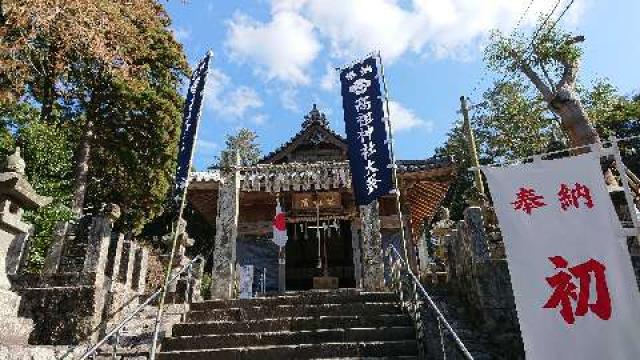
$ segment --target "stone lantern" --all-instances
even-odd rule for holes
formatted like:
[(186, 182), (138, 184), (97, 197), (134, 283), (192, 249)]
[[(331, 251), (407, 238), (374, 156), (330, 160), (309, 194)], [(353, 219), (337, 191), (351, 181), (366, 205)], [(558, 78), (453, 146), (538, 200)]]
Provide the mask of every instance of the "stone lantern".
[(34, 210), (46, 205), (50, 202), (50, 198), (37, 195), (31, 186), (25, 178), (25, 163), (20, 154), (20, 148), (17, 148), (14, 154), (8, 156), (3, 166), (3, 171), (0, 175), (0, 323), (3, 329), (0, 333), (0, 344), (16, 344), (25, 343), (32, 326), (31, 319), (17, 317), (18, 308), (20, 303), (20, 296), (11, 291), (11, 284), (6, 273), (16, 271), (24, 254), (24, 243), (31, 226), (22, 220), (24, 210)]

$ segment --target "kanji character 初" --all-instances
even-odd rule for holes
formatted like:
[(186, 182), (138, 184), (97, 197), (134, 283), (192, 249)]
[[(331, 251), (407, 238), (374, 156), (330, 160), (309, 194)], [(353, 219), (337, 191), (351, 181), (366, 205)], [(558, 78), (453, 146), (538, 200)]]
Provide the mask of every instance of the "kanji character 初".
[(360, 75), (363, 76), (366, 74), (371, 73), (372, 73), (373, 69), (371, 65), (363, 65), (360, 69)]
[(356, 111), (358, 111), (358, 112), (370, 110), (371, 108), (371, 101), (369, 100), (369, 96), (365, 96), (357, 98), (356, 99), (354, 104)]
[(357, 74), (352, 70), (345, 74), (345, 78), (350, 81), (351, 81), (357, 77)]
[(510, 203), (514, 206), (514, 210), (521, 210), (530, 215), (531, 215), (533, 209), (541, 207), (548, 205), (542, 201), (544, 197), (536, 194), (534, 189), (521, 187), (516, 195), (516, 201)]
[[(554, 256), (548, 258), (554, 265), (556, 269), (567, 269), (568, 271), (561, 270), (554, 275), (546, 278), (547, 283), (555, 290), (542, 308), (553, 309), (560, 307), (559, 311), (561, 316), (566, 323), (571, 325), (575, 323), (575, 316), (585, 316), (589, 310), (602, 320), (610, 320), (612, 309), (611, 299), (606, 278), (606, 266), (600, 262), (591, 258), (585, 262), (569, 268), (569, 262), (561, 256)], [(595, 302), (589, 302), (591, 298), (591, 283), (592, 277), (595, 281)], [(578, 286), (573, 282), (574, 278), (578, 280)], [(572, 303), (575, 302), (575, 310)]]
[(366, 142), (368, 143), (364, 143), (361, 149), (361, 154), (364, 160), (368, 160), (371, 156), (377, 152), (376, 148), (375, 147), (375, 143), (371, 142)]
[(572, 190), (567, 184), (561, 184), (560, 189), (558, 193), (558, 199), (560, 203), (562, 210), (566, 211), (570, 207), (580, 208), (579, 198), (584, 199), (584, 205), (588, 208), (592, 208), (594, 205), (593, 200), (591, 196), (590, 189), (586, 186), (575, 182), (575, 186)]
[(373, 120), (372, 114), (371, 112), (367, 112), (359, 115), (357, 115), (356, 120), (360, 126), (361, 127), (362, 127), (370, 125)]
[(367, 79), (362, 78), (358, 78), (349, 88), (349, 92), (353, 93), (358, 96), (359, 96), (365, 93), (368, 89), (371, 84), (371, 81)]
[(378, 183), (382, 181), (378, 179), (374, 176), (368, 176), (366, 180), (366, 184), (368, 192), (368, 196), (369, 195), (375, 191), (378, 187)]
[(372, 135), (374, 129), (371, 125), (367, 125), (363, 127), (358, 132), (358, 138), (360, 139), (361, 143), (366, 143), (370, 141), (371, 141)]

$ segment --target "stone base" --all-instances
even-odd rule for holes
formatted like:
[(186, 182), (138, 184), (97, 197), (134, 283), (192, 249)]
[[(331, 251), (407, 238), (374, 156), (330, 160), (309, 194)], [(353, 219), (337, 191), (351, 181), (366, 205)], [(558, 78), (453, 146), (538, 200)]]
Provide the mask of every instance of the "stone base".
[[(30, 346), (13, 345), (7, 346), (0, 344), (0, 359), (5, 360), (44, 360), (59, 359), (69, 351), (69, 347), (63, 346), (56, 347), (50, 346), (40, 346), (28, 345)], [(84, 348), (77, 348), (71, 354), (67, 354), (67, 359), (72, 359), (79, 358), (86, 349)]]
[(339, 279), (336, 277), (324, 276), (322, 277), (314, 277), (313, 280), (313, 288), (316, 289), (338, 289), (339, 285)]
[(33, 329), (33, 320), (26, 318), (18, 317), (18, 311), (20, 303), (20, 296), (12, 292), (5, 290), (0, 290), (0, 327), (3, 329), (0, 332), (0, 344), (9, 345), (22, 345), (27, 344), (29, 336)]

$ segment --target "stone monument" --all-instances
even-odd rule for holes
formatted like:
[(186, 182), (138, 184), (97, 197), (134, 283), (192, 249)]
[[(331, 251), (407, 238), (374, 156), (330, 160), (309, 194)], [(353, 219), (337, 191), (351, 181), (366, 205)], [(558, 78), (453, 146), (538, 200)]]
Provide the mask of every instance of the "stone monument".
[(32, 319), (17, 317), (20, 303), (20, 296), (11, 291), (11, 285), (7, 273), (15, 272), (24, 254), (25, 241), (32, 226), (22, 221), (22, 216), (25, 209), (29, 210), (38, 208), (47, 205), (52, 199), (37, 195), (25, 177), (25, 163), (20, 154), (20, 148), (17, 148), (14, 154), (7, 157), (0, 174), (0, 323), (3, 329), (0, 333), (0, 344), (7, 345), (26, 344), (33, 326)]

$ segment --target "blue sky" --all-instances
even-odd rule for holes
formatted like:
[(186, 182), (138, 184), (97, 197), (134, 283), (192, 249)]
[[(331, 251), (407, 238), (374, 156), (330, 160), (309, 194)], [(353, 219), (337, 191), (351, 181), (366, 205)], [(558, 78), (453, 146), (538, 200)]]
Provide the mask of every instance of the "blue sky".
[[(401, 159), (422, 159), (433, 155), (458, 116), (459, 96), (466, 95), (477, 101), (494, 76), (486, 71), (481, 58), (483, 45), (490, 30), (496, 27), (508, 31), (513, 29), (531, 0), (205, 0), (169, 1), (166, 6), (173, 21), (172, 29), (182, 44), (192, 65), (210, 49), (214, 51), (213, 69), (209, 80), (194, 164), (197, 169), (205, 169), (224, 146), (224, 136), (246, 126), (257, 132), (263, 153), (271, 151), (299, 131), (302, 119), (315, 102), (327, 115), (334, 130), (344, 133), (338, 76), (332, 68), (354, 60), (373, 50), (381, 50), (391, 101), (391, 112), (397, 157)], [(635, 44), (640, 35), (640, 0), (601, 1), (593, 0), (576, 0), (561, 23), (563, 27), (586, 36), (581, 79), (587, 84), (598, 78), (609, 78), (624, 95), (640, 90), (640, 72), (636, 69), (640, 56), (640, 47)], [(551, 11), (557, 0), (533, 0), (518, 29), (529, 32), (539, 15)], [(561, 0), (560, 9), (571, 0)]]

